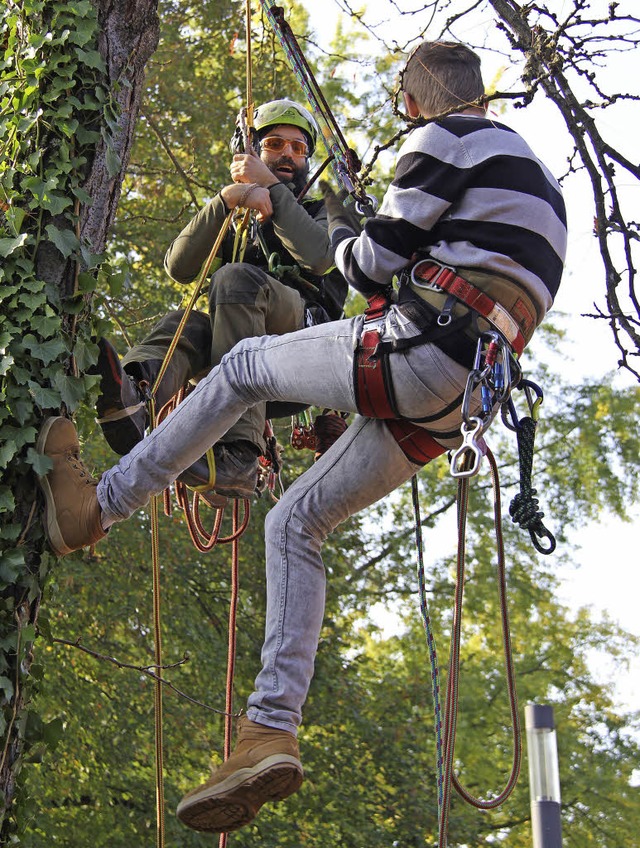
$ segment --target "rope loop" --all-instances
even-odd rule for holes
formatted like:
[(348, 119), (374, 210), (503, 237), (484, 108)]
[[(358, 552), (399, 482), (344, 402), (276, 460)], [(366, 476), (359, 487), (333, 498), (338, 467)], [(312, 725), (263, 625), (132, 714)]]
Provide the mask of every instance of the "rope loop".
[[(519, 422), (517, 431), (517, 439), (520, 463), (520, 492), (514, 496), (509, 508), (509, 513), (513, 522), (518, 524), (529, 532), (532, 543), (537, 551), (544, 555), (552, 554), (556, 547), (556, 541), (553, 535), (545, 526), (542, 521), (544, 513), (538, 509), (539, 503), (536, 497), (537, 491), (532, 485), (532, 470), (534, 450), (534, 442), (537, 425), (535, 420), (530, 417), (524, 417)], [(548, 546), (543, 546), (539, 539), (548, 539)]]

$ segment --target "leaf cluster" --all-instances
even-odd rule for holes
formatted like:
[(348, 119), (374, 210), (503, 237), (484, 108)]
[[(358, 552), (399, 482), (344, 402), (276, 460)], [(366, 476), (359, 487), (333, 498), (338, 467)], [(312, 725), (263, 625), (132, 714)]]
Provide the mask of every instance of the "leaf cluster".
[(31, 682), (38, 678), (30, 658), (40, 591), (51, 565), (35, 515), (37, 506), (34, 474), (45, 473), (48, 462), (35, 451), (36, 432), (44, 416), (62, 409), (75, 411), (98, 381), (87, 372), (97, 356), (90, 313), (90, 295), (95, 286), (94, 271), (99, 260), (79, 236), (79, 207), (91, 201), (82, 185), (97, 143), (110, 138), (116, 119), (97, 42), (99, 31), (95, 7), (87, 0), (54, 4), (37, 0), (4, 4), (0, 14), (0, 401), (0, 641), (1, 728), (5, 741), (2, 764), (19, 772), (20, 758), (11, 747), (16, 734), (29, 746), (53, 734), (33, 710), (19, 711)]

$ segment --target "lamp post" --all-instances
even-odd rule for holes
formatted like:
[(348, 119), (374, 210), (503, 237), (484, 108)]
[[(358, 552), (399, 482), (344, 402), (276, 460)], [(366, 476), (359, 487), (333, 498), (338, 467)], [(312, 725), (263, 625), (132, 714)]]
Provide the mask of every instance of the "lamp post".
[(529, 704), (525, 708), (525, 720), (528, 752), (533, 842), (534, 848), (562, 848), (561, 822), (561, 802), (556, 735), (552, 706)]

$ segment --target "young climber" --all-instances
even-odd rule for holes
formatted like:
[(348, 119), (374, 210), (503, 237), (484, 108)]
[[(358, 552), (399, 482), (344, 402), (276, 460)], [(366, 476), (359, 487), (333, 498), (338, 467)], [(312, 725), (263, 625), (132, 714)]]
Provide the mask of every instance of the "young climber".
[[(233, 262), (235, 234), (232, 228), (223, 242), (219, 257), (223, 265), (211, 276), (209, 291), (209, 315), (192, 311), (156, 395), (157, 410), (191, 379), (205, 375), (240, 339), (268, 334), (282, 334), (311, 324), (341, 318), (348, 286), (335, 267), (327, 230), (327, 218), (323, 200), (299, 197), (305, 188), (318, 133), (315, 119), (303, 106), (286, 98), (265, 103), (255, 110), (254, 123), (259, 151), (236, 152), (230, 166), (231, 181), (196, 215), (171, 244), (165, 256), (165, 269), (172, 279), (187, 285), (197, 278), (230, 211), (239, 208), (254, 210), (260, 227), (246, 249), (242, 262)], [(97, 404), (98, 420), (111, 447), (123, 456), (143, 437), (148, 422), (144, 389), (153, 385), (183, 314), (180, 310), (167, 314), (120, 362), (114, 348), (102, 338), (97, 371), (102, 375), (101, 394)], [(265, 418), (291, 414), (292, 408), (260, 403), (247, 410), (214, 447), (215, 467), (214, 491), (225, 497), (250, 497), (256, 489), (259, 455), (265, 451)], [(195, 487), (209, 488), (211, 464), (204, 455), (183, 472), (180, 479)], [(237, 148), (241, 140), (237, 136), (231, 146)]]
[[(361, 414), (318, 462), (294, 482), (266, 517), (266, 629), (260, 669), (231, 756), (211, 777), (183, 797), (176, 814), (189, 828), (226, 833), (249, 823), (265, 802), (283, 799), (298, 789), (304, 777), (296, 739), (311, 678), (324, 610), (325, 574), (321, 557), (322, 543), (338, 524), (409, 480), (427, 459), (412, 450), (414, 432), (424, 433), (430, 457), (460, 443), (461, 401), (478, 339), (485, 327), (496, 327), (516, 351), (525, 345), (551, 305), (560, 282), (566, 243), (565, 211), (559, 186), (522, 138), (507, 127), (485, 116), (479, 58), (465, 46), (444, 42), (425, 42), (409, 57), (401, 82), (408, 114), (430, 118), (457, 111), (413, 130), (400, 150), (395, 175), (378, 213), (355, 238), (337, 204), (329, 202), (329, 228), (337, 245), (336, 258), (348, 281), (376, 306), (382, 342), (377, 352), (370, 344), (373, 314), (306, 328), (289, 334), (241, 340), (165, 421), (97, 481), (90, 478), (79, 457), (79, 444), (73, 423), (60, 417), (47, 420), (39, 438), (39, 449), (53, 460), (53, 468), (42, 481), (46, 504), (46, 527), (52, 547), (60, 555), (102, 539), (111, 524), (125, 519), (163, 489), (225, 433), (248, 408), (268, 400), (297, 401)], [(387, 403), (370, 389), (369, 376), (381, 374), (387, 379)], [(390, 293), (393, 276), (399, 277), (396, 303)], [(458, 293), (454, 298), (439, 283)], [(380, 413), (369, 412), (380, 401)]]

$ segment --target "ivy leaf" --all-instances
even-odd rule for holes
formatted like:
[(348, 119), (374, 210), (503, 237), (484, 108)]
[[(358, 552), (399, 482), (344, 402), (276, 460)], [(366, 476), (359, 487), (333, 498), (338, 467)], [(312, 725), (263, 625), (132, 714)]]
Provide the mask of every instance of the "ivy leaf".
[(83, 46), (89, 42), (94, 36), (96, 28), (96, 24), (94, 20), (87, 18), (83, 19), (77, 16), (75, 20), (75, 30), (70, 35), (70, 41), (80, 46)]
[(0, 257), (5, 258), (24, 245), (28, 238), (27, 234), (22, 234), (15, 238), (0, 238)]
[(10, 461), (11, 461), (18, 451), (16, 443), (10, 440), (6, 440), (0, 446), (0, 469), (6, 469)]
[(15, 500), (11, 489), (7, 486), (2, 486), (0, 489), (0, 512), (13, 512), (15, 509)]
[(38, 452), (33, 448), (29, 448), (27, 451), (26, 462), (32, 466), (36, 474), (41, 477), (46, 475), (50, 471), (53, 466), (51, 458)]
[(74, 346), (73, 352), (79, 371), (84, 372), (98, 361), (98, 349), (97, 345), (79, 338)]
[(78, 58), (82, 62), (88, 66), (98, 70), (102, 72), (106, 72), (106, 65), (100, 53), (96, 50), (86, 51), (81, 48), (77, 48), (75, 52)]
[(30, 323), (32, 329), (44, 338), (50, 338), (60, 332), (60, 317), (53, 315), (34, 315)]
[(100, 140), (101, 136), (100, 132), (92, 130), (89, 130), (79, 125), (76, 135), (78, 142), (82, 145), (96, 144)]
[(18, 397), (11, 402), (11, 413), (16, 421), (21, 424), (24, 424), (29, 418), (32, 412), (32, 403), (27, 399)]
[[(92, 197), (87, 191), (80, 187), (74, 187), (72, 190), (72, 194), (82, 203), (87, 205), (91, 205), (92, 201)], [(98, 137), (93, 141), (97, 141), (100, 137), (98, 132), (94, 134)], [(76, 137), (78, 137), (80, 132), (80, 128), (76, 134)]]
[(70, 411), (75, 410), (86, 395), (86, 389), (83, 377), (75, 377), (63, 374), (57, 374), (54, 378), (54, 382), (61, 395), (62, 401), (66, 404)]
[(73, 252), (79, 248), (79, 242), (74, 232), (70, 230), (61, 230), (52, 224), (48, 224), (45, 229), (50, 240), (58, 249), (65, 259), (69, 257)]
[(45, 293), (31, 294), (22, 293), (18, 298), (18, 302), (26, 306), (34, 314), (37, 310), (37, 309), (46, 304), (46, 298), (44, 294)]
[[(13, 548), (5, 551), (0, 558), (0, 581), (7, 583), (14, 583), (25, 565), (23, 548)], [(3, 644), (7, 642), (13, 641), (15, 646), (15, 641), (16, 633), (12, 633), (7, 639), (2, 640)]]
[(42, 410), (49, 409), (59, 409), (61, 402), (60, 394), (57, 390), (40, 386), (30, 381), (29, 386), (31, 394), (37, 406)]
[(115, 177), (120, 171), (122, 166), (122, 162), (120, 157), (112, 146), (108, 145), (106, 151), (106, 157), (105, 159), (108, 172), (110, 177)]
[(26, 215), (26, 210), (20, 207), (12, 206), (6, 210), (5, 215), (13, 230), (17, 234), (19, 234), (22, 226), (23, 221)]
[(95, 290), (96, 286), (96, 280), (94, 276), (90, 274), (85, 272), (81, 272), (78, 276), (78, 287), (81, 292), (91, 292)]
[(67, 197), (52, 193), (44, 196), (41, 201), (42, 208), (50, 212), (53, 217), (60, 214), (67, 208), (72, 205), (73, 201)]
[(14, 363), (14, 357), (9, 355), (3, 356), (0, 360), (0, 376), (5, 376), (9, 371), (11, 367)]
[(3, 692), (6, 700), (10, 701), (14, 693), (14, 689), (12, 681), (8, 677), (4, 676), (0, 676), (0, 688)]
[(57, 717), (45, 724), (42, 734), (43, 740), (49, 750), (54, 750), (61, 740), (64, 734), (64, 722), (62, 717)]
[(23, 341), (24, 346), (26, 350), (30, 351), (33, 357), (48, 365), (59, 357), (63, 353), (67, 351), (67, 347), (63, 339), (57, 337), (44, 342), (39, 342), (32, 334), (28, 334)]

